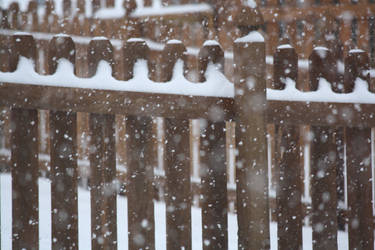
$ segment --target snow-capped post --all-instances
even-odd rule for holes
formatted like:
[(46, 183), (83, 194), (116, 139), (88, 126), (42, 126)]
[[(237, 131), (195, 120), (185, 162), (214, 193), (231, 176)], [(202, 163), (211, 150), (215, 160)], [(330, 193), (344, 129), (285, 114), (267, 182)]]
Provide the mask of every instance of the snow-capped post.
[[(202, 221), (203, 243), (203, 249), (227, 249), (228, 230), (227, 228), (228, 224), (227, 217), (228, 208), (227, 195), (226, 157), (226, 145), (225, 141), (226, 136), (225, 131), (226, 125), (222, 115), (223, 111), (215, 109), (215, 107), (211, 107), (209, 111), (211, 120), (201, 120), (202, 133), (200, 147), (200, 167), (202, 190), (201, 194), (203, 195), (202, 206)], [(224, 72), (224, 53), (220, 45), (214, 41), (207, 41), (199, 52), (198, 59), (198, 70), (200, 82), (205, 82), (205, 75), (208, 65), (212, 64), (222, 72)]]
[[(276, 201), (277, 206), (276, 211), (278, 222), (278, 245), (279, 249), (302, 249), (302, 228), (303, 222), (301, 198), (302, 188), (301, 167), (299, 137), (299, 127), (292, 124), (277, 124), (275, 129), (280, 136), (275, 136), (278, 154), (278, 159), (276, 159), (276, 167), (275, 169), (277, 178)], [(274, 55), (274, 63), (273, 68), (274, 74), (273, 89), (284, 89), (287, 81), (297, 82), (298, 70), (298, 57), (293, 47), (285, 40), (278, 46)]]
[[(13, 249), (39, 249), (39, 244), (37, 240), (39, 238), (38, 225), (38, 178), (39, 174), (38, 151), (38, 113), (36, 109), (30, 109), (12, 108), (11, 111), (11, 154), (12, 194), (12, 224)], [(36, 49), (35, 42), (32, 36), (19, 34), (12, 37), (11, 45), (13, 49), (12, 52), (14, 59), (9, 70), (12, 71), (16, 70), (19, 59), (23, 57), (33, 61), (35, 64), (36, 54)], [(11, 93), (16, 96), (19, 93)], [(29, 100), (25, 100), (26, 106)]]
[[(50, 129), (50, 143), (51, 171), (50, 175), (51, 181), (51, 193), (52, 201), (51, 205), (52, 215), (52, 248), (57, 249), (78, 248), (78, 199), (77, 190), (78, 186), (77, 153), (77, 116), (75, 112), (55, 111), (51, 110), (49, 115)], [(48, 57), (48, 74), (55, 74), (59, 60), (64, 59), (75, 65), (75, 45), (70, 37), (66, 36), (54, 36), (49, 44)]]
[[(337, 201), (336, 178), (336, 165), (335, 161), (338, 157), (337, 148), (334, 135), (336, 131), (334, 127), (324, 126), (311, 126), (311, 183), (312, 207), (313, 249), (337, 249)], [(330, 51), (324, 47), (315, 47), (309, 58), (310, 91), (315, 91), (319, 88), (319, 84), (324, 84), (325, 79), (330, 83), (335, 80), (333, 76), (336, 71), (335, 65), (330, 63)]]
[[(90, 113), (89, 116), (90, 143), (90, 152), (89, 156), (91, 173), (90, 178), (91, 206), (91, 223), (92, 245), (92, 249), (113, 249), (117, 248), (117, 205), (116, 198), (117, 194), (116, 185), (116, 161), (115, 138), (115, 115)], [(112, 69), (112, 76), (114, 73), (113, 49), (111, 43), (105, 38), (99, 37), (94, 39), (89, 43), (88, 54), (88, 69), (89, 77), (95, 76), (100, 61), (104, 61), (109, 64)], [(105, 102), (110, 101), (110, 96), (101, 101)], [(92, 94), (95, 95), (95, 90)]]
[[(189, 146), (190, 138), (189, 119), (181, 119), (172, 118), (165, 118), (165, 139), (166, 143), (165, 164), (166, 184), (165, 203), (166, 201), (167, 241), (167, 249), (191, 249), (191, 198), (190, 165), (190, 148)], [(174, 68), (179, 66), (181, 60), (186, 66), (186, 50), (184, 45), (180, 41), (174, 40), (170, 40), (166, 45), (162, 53), (162, 65), (160, 71), (162, 82), (170, 81), (176, 72)], [(169, 108), (173, 110), (173, 105)]]
[[(130, 115), (126, 117), (126, 147), (127, 173), (128, 220), (128, 225), (129, 249), (155, 249), (154, 205), (153, 201), (154, 197), (154, 189), (153, 185), (154, 177), (153, 169), (157, 162), (157, 156), (154, 149), (153, 130), (153, 122), (151, 117), (144, 117)], [(135, 63), (140, 60), (148, 60), (149, 49), (145, 41), (133, 38), (128, 40), (124, 45), (123, 51), (124, 59), (124, 80), (130, 80), (133, 76)]]
[[(348, 219), (349, 249), (374, 249), (374, 239), (373, 230), (374, 230), (372, 206), (372, 180), (371, 157), (371, 128), (367, 127), (346, 127), (347, 174), (348, 206)], [(344, 88), (346, 93), (352, 92), (354, 88), (361, 84), (370, 86), (369, 69), (369, 59), (367, 53), (362, 50), (357, 49), (355, 50), (350, 50), (345, 62)]]
[(266, 106), (266, 82), (265, 45), (263, 36), (259, 33), (254, 31), (245, 36), (238, 39), (234, 42), (235, 86), (235, 111), (236, 133), (236, 144), (238, 151), (238, 155), (236, 161), (237, 202), (239, 249), (270, 249), (269, 217), (268, 188), (268, 176), (266, 132), (266, 118), (265, 114)]

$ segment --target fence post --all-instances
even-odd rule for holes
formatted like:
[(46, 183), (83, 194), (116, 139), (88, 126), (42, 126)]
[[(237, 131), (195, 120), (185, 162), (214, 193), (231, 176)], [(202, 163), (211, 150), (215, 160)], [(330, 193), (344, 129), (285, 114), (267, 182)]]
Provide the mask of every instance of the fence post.
[[(274, 139), (280, 141), (276, 144), (280, 147), (277, 148), (279, 159), (276, 159), (277, 164), (276, 171), (278, 171), (277, 192), (276, 200), (277, 204), (278, 231), (278, 245), (279, 249), (302, 249), (302, 226), (303, 220), (301, 199), (302, 189), (300, 151), (299, 138), (299, 126), (291, 124), (282, 124), (276, 126), (281, 136)], [(274, 77), (273, 88), (278, 89), (284, 89), (286, 81), (292, 80), (296, 83), (298, 76), (298, 57), (293, 47), (288, 44), (279, 45), (274, 56)]]
[[(227, 228), (228, 224), (227, 216), (228, 208), (227, 196), (226, 151), (226, 135), (225, 131), (226, 123), (221, 116), (215, 117), (213, 109), (212, 119), (203, 121), (204, 129), (201, 138), (201, 154), (200, 168), (202, 188), (203, 201), (202, 206), (202, 221), (203, 243), (203, 249), (227, 249), (228, 232)], [(200, 50), (198, 58), (198, 70), (201, 82), (205, 81), (204, 75), (210, 63), (214, 64), (222, 73), (224, 70), (224, 53), (219, 44), (206, 45)]]
[[(153, 185), (154, 175), (153, 171), (157, 156), (154, 153), (153, 142), (153, 122), (151, 117), (141, 117), (130, 115), (126, 117), (126, 132), (127, 136), (126, 143), (127, 177), (128, 216), (129, 245), (129, 249), (155, 249), (154, 205), (153, 201), (154, 197), (154, 190)], [(123, 49), (124, 61), (124, 80), (130, 80), (133, 76), (134, 65), (138, 59), (148, 60), (149, 49), (144, 41), (134, 41), (128, 40), (125, 44)]]
[[(78, 209), (77, 180), (78, 175), (77, 164), (77, 116), (75, 112), (54, 111), (50, 111), (50, 139), (51, 169), (52, 225), (52, 249), (59, 249), (78, 248)], [(61, 37), (57, 36), (52, 39), (49, 45), (48, 62), (48, 74), (54, 74), (56, 70), (59, 59), (64, 58), (68, 60), (74, 65), (75, 63), (75, 45), (70, 37)]]
[(260, 33), (254, 31), (247, 36), (236, 40), (234, 44), (235, 84), (235, 110), (236, 132), (236, 145), (238, 150), (238, 154), (236, 162), (237, 202), (239, 249), (270, 249), (268, 187), (268, 177), (266, 131), (266, 124), (265, 115), (266, 103), (265, 46), (264, 39)]
[[(166, 189), (165, 198), (167, 214), (166, 213), (167, 229), (167, 249), (182, 249), (191, 250), (191, 186), (189, 142), (189, 119), (165, 118), (165, 130), (166, 150), (165, 159)], [(162, 82), (170, 81), (173, 75), (175, 65), (178, 60), (182, 60), (186, 64), (185, 46), (181, 43), (167, 43), (163, 52), (161, 75)]]
[[(349, 249), (374, 249), (373, 220), (372, 197), (372, 181), (371, 158), (371, 128), (365, 127), (351, 127), (346, 129), (347, 155), (347, 179), (348, 201), (348, 221), (349, 243)], [(366, 52), (359, 50), (351, 50), (345, 61), (345, 67), (344, 84), (345, 92), (352, 92), (356, 84), (359, 84), (358, 79), (370, 84), (369, 71), (369, 59)]]
[[(16, 108), (11, 110), (11, 121), (12, 125), (11, 144), (11, 153), (12, 195), (12, 231), (13, 249), (39, 249), (38, 214), (38, 171), (39, 167), (38, 160), (38, 114), (36, 109), (18, 109)], [(35, 61), (36, 55), (35, 41), (31, 35), (16, 35), (12, 37), (12, 43), (14, 47), (13, 54), (15, 58), (14, 64), (10, 70), (13, 71), (17, 68), (18, 61), (21, 56)], [(27, 99), (25, 104), (27, 105)]]
[[(117, 248), (117, 192), (115, 183), (116, 175), (116, 159), (115, 136), (115, 115), (107, 114), (101, 114), (89, 113), (90, 147), (90, 168), (91, 172), (90, 179), (91, 205), (91, 217), (92, 249), (110, 249)], [(109, 41), (105, 39), (101, 40), (96, 39), (90, 42), (88, 50), (88, 73), (91, 77), (95, 75), (100, 60), (106, 60), (112, 67), (112, 74), (114, 73), (113, 48)]]

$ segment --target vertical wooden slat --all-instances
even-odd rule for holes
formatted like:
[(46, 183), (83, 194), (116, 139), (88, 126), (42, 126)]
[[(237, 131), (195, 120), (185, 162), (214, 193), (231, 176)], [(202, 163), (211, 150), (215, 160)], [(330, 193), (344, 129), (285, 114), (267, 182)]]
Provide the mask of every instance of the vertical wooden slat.
[[(37, 110), (29, 109), (11, 109), (12, 132), (11, 137), (11, 160), (12, 164), (11, 168), (12, 180), (12, 242), (13, 249), (39, 249), (38, 214), (38, 115)], [(14, 71), (20, 56), (28, 58), (35, 61), (36, 55), (36, 51), (34, 39), (28, 35), (17, 35), (12, 37), (12, 41), (14, 48), (13, 54), (15, 59), (15, 65), (10, 66), (15, 68), (9, 70)]]
[[(314, 249), (337, 249), (337, 201), (336, 178), (336, 167), (335, 162), (338, 156), (336, 150), (334, 134), (335, 128), (325, 127), (311, 126), (311, 132), (313, 137), (311, 145), (311, 178), (312, 200), (312, 214), (313, 246)], [(321, 78), (325, 78), (332, 83), (334, 73), (333, 64), (329, 64), (330, 51), (325, 48), (314, 49), (310, 57), (310, 90), (313, 91), (317, 90)]]
[[(276, 144), (280, 147), (277, 149), (279, 158), (277, 159), (278, 165), (276, 171), (278, 171), (278, 181), (276, 203), (277, 201), (278, 233), (278, 249), (302, 249), (302, 226), (303, 222), (301, 198), (302, 193), (301, 164), (300, 166), (299, 126), (292, 126), (280, 125), (279, 128), (280, 137), (275, 139), (281, 141)], [(298, 77), (298, 58), (294, 48), (287, 44), (281, 44), (277, 49), (274, 58), (274, 88), (280, 89), (284, 89), (286, 80), (288, 79), (296, 82)]]
[[(203, 125), (204, 129), (202, 132), (200, 152), (201, 157), (200, 166), (203, 201), (202, 206), (202, 221), (203, 243), (203, 249), (228, 249), (228, 228), (227, 214), (228, 210), (227, 193), (226, 156), (225, 152), (226, 148), (226, 136), (225, 131), (226, 125), (219, 112), (212, 111), (211, 120), (205, 120)], [(198, 58), (198, 71), (200, 74), (200, 80), (202, 83), (205, 79), (204, 74), (210, 62), (222, 72), (224, 71), (224, 53), (219, 44), (206, 45), (200, 50)]]
[(254, 40), (245, 38), (236, 40), (234, 47), (235, 78), (236, 142), (238, 153), (236, 163), (237, 193), (238, 237), (239, 249), (269, 249), (270, 245), (268, 189), (268, 174), (266, 134), (266, 124), (264, 111), (266, 106), (265, 57), (265, 44), (260, 33), (250, 33), (250, 38), (256, 37), (258, 39)]
[[(373, 221), (372, 196), (372, 180), (371, 157), (371, 128), (363, 127), (351, 127), (346, 129), (347, 155), (347, 163), (348, 217), (349, 249), (374, 249), (374, 236), (373, 232), (374, 228)], [(352, 92), (358, 78), (370, 84), (369, 77), (369, 59), (367, 53), (363, 51), (355, 50), (349, 52), (349, 56), (345, 59), (345, 80), (344, 85), (347, 92)]]
[[(72, 112), (50, 111), (50, 134), (51, 146), (50, 150), (51, 154), (51, 190), (52, 204), (51, 208), (52, 212), (52, 249), (74, 249), (78, 248), (78, 207), (77, 184), (77, 114)], [(74, 66), (75, 60), (75, 45), (70, 37), (54, 37), (51, 41), (49, 46), (48, 63), (48, 73), (51, 74), (55, 73), (58, 60), (62, 58), (69, 60)]]
[[(153, 171), (154, 167), (157, 163), (157, 157), (154, 149), (153, 130), (153, 123), (151, 117), (146, 117), (128, 116), (126, 119), (126, 131), (127, 137), (126, 142), (127, 148), (127, 152), (126, 156), (128, 169), (127, 174), (127, 183), (128, 211), (129, 249), (155, 249), (154, 205), (153, 201), (154, 197), (153, 178), (154, 174)], [(138, 59), (142, 59), (147, 60), (149, 49), (144, 41), (134, 40), (125, 43), (123, 51), (124, 57), (124, 80), (130, 80), (133, 76), (133, 69), (134, 65)]]
[[(92, 245), (92, 249), (112, 249), (117, 247), (117, 213), (117, 203), (116, 198), (117, 194), (116, 185), (116, 163), (115, 140), (115, 116), (106, 114), (97, 114), (89, 113), (90, 147), (90, 153), (89, 157), (90, 161), (90, 169), (91, 173), (90, 178), (91, 208), (91, 223)], [(90, 77), (96, 74), (97, 67), (100, 60), (106, 60), (114, 69), (113, 54), (113, 48), (109, 41), (104, 39), (100, 40), (97, 39), (90, 42), (88, 50), (88, 73)]]
[[(182, 248), (187, 250), (191, 249), (191, 195), (189, 137), (190, 136), (189, 127), (189, 120), (185, 119), (181, 119), (165, 118), (165, 130), (166, 150), (165, 159), (166, 187), (165, 200), (166, 204), (167, 240), (167, 249), (180, 249)], [(167, 43), (162, 54), (162, 73), (161, 78), (163, 83), (172, 79), (174, 67), (178, 59), (186, 61), (185, 53), (186, 49), (182, 43)]]

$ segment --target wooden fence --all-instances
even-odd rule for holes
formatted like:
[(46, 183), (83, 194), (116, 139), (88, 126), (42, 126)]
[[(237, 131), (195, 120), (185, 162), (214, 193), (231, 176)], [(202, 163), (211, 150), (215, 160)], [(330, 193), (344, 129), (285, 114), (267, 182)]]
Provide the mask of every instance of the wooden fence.
[[(266, 96), (265, 57), (265, 42), (240, 39), (234, 45), (235, 80), (234, 85), (234, 97), (224, 97), (124, 91), (57, 86), (52, 82), (46, 85), (32, 84), (26, 81), (15, 83), (1, 79), (0, 92), (0, 105), (10, 108), (12, 190), (13, 248), (38, 248), (38, 195), (39, 159), (38, 110), (49, 110), (50, 142), (50, 177), (52, 185), (52, 235), (54, 248), (78, 247), (78, 208), (77, 191), (78, 180), (77, 113), (88, 113), (89, 133), (89, 186), (91, 194), (91, 222), (92, 244), (93, 249), (116, 247), (116, 196), (118, 191), (115, 187), (118, 177), (116, 173), (116, 115), (125, 115), (126, 134), (122, 137), (126, 144), (126, 195), (128, 199), (129, 249), (154, 248), (155, 237), (154, 230), (155, 168), (157, 164), (152, 117), (162, 117), (164, 121), (165, 141), (165, 165), (164, 200), (166, 204), (167, 249), (191, 248), (191, 219), (192, 193), (190, 162), (193, 157), (189, 149), (190, 133), (189, 119), (205, 120), (201, 136), (200, 156), (202, 224), (203, 238), (211, 243), (203, 249), (228, 248), (228, 200), (226, 151), (226, 121), (236, 121), (236, 209), (238, 221), (238, 243), (240, 249), (266, 249), (270, 247), (270, 210), (278, 224), (278, 245), (280, 249), (300, 249), (302, 245), (302, 227), (305, 218), (310, 218), (313, 234), (313, 249), (337, 249), (337, 231), (347, 224), (350, 249), (373, 249), (373, 196), (372, 165), (373, 159), (371, 130), (374, 125), (374, 101), (342, 102), (309, 100), (277, 99)], [(182, 43), (169, 43), (165, 46), (160, 64), (150, 62), (147, 45), (138, 39), (124, 42), (122, 62), (113, 59), (113, 48), (108, 40), (94, 39), (89, 43), (87, 57), (88, 78), (94, 76), (101, 60), (107, 61), (113, 70), (112, 75), (127, 85), (133, 79), (135, 62), (141, 59), (148, 60), (149, 76), (155, 85), (173, 80), (173, 69), (177, 61), (186, 59)], [(346, 97), (362, 82), (369, 84), (368, 91), (374, 92), (374, 87), (369, 82), (369, 59), (365, 52), (353, 49), (345, 60), (345, 78), (337, 77), (337, 69), (332, 61), (332, 54), (327, 48), (317, 47), (310, 56), (310, 92), (320, 91), (325, 78), (335, 91)], [(1, 77), (20, 74), (15, 71), (21, 58), (29, 58), (38, 66), (35, 41), (31, 35), (17, 34), (9, 38), (2, 55), (2, 70)], [(275, 52), (273, 89), (288, 93), (284, 86), (294, 81), (299, 90), (297, 56), (292, 46), (282, 45)], [(75, 45), (69, 36), (56, 36), (49, 43), (47, 75), (55, 74), (59, 59), (64, 58), (75, 64)], [(223, 52), (219, 46), (211, 43), (201, 49), (197, 70), (202, 87), (205, 83), (205, 72), (210, 62), (216, 64), (219, 69), (223, 68)], [(307, 139), (311, 154), (304, 154), (304, 158), (311, 158), (310, 173), (301, 162), (300, 155)], [(269, 179), (276, 188), (276, 200), (272, 199), (269, 189)], [(267, 137), (267, 126), (275, 131), (275, 137)], [(141, 234), (145, 241), (133, 240)], [(273, 162), (274, 166), (270, 171), (268, 162)], [(308, 179), (311, 184), (306, 186), (302, 183)], [(144, 220), (148, 220), (147, 227), (142, 226)], [(121, 64), (121, 71), (115, 71)], [(162, 72), (158, 76), (153, 71)]]

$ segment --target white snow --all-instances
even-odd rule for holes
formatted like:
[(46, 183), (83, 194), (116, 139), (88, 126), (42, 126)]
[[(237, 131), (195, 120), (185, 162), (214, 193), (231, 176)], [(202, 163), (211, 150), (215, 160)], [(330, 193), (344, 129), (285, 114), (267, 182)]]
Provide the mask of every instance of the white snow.
[(170, 39), (172, 40), (168, 40), (167, 43), (168, 44), (182, 44), (182, 41), (175, 39)]
[(153, 4), (153, 6), (149, 7), (138, 8), (133, 12), (131, 13), (131, 17), (140, 17), (155, 16), (172, 15), (189, 13), (193, 13), (207, 12), (211, 13), (212, 9), (210, 5), (204, 3), (201, 3), (197, 4), (183, 4), (179, 5), (163, 6), (157, 4)]
[(204, 42), (203, 46), (220, 46), (220, 43), (218, 41), (214, 40), (208, 40)]
[(0, 72), (0, 81), (12, 83), (67, 87), (113, 90), (121, 91), (174, 94), (192, 96), (207, 96), (230, 97), (234, 96), (234, 89), (233, 85), (216, 67), (209, 65), (206, 72), (206, 82), (202, 83), (193, 83), (187, 80), (183, 75), (183, 61), (178, 61), (175, 66), (173, 77), (171, 81), (164, 83), (159, 83), (151, 81), (148, 77), (148, 71), (147, 62), (143, 60), (137, 61), (134, 68), (134, 78), (128, 81), (121, 81), (117, 80), (112, 77), (112, 71), (110, 65), (104, 61), (99, 62), (97, 72), (95, 76), (91, 78), (79, 78), (73, 74), (73, 65), (68, 61), (64, 59), (60, 60), (55, 74), (50, 76), (40, 75), (35, 72), (33, 63), (28, 59), (21, 57), (16, 71), (11, 73)]
[(252, 8), (256, 8), (257, 6), (256, 2), (253, 0), (249, 0), (245, 1), (246, 5)]
[(355, 81), (355, 85), (354, 90), (352, 93), (339, 94), (332, 91), (331, 86), (324, 78), (321, 78), (319, 82), (319, 87), (317, 91), (303, 92), (297, 89), (296, 89), (294, 81), (288, 78), (286, 80), (286, 86), (284, 90), (279, 90), (267, 89), (267, 100), (290, 101), (313, 102), (324, 102), (347, 103), (356, 103), (360, 104), (362, 103), (375, 104), (375, 94), (368, 91), (368, 86), (367, 82), (362, 80), (359, 78)]
[(276, 48), (279, 49), (289, 49), (294, 48), (289, 44), (283, 44), (281, 45), (280, 45)]
[(264, 38), (262, 34), (260, 32), (256, 31), (252, 31), (247, 35), (243, 37), (239, 38), (235, 40), (235, 43), (239, 43), (256, 42), (264, 42)]

